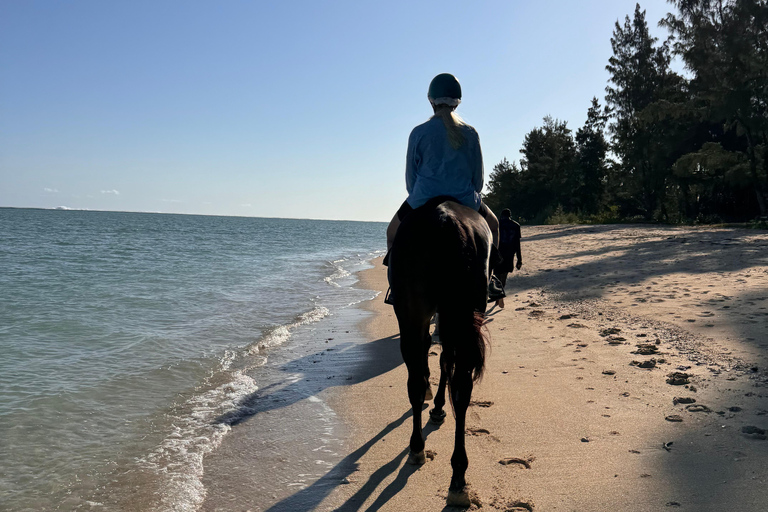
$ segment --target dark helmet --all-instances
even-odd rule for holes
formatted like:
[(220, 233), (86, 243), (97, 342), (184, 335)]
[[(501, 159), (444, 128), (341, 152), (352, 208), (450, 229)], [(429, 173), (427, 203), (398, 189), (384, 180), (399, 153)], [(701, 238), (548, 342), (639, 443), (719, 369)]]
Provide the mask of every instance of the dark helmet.
[(448, 73), (443, 73), (438, 75), (431, 81), (428, 92), (428, 97), (431, 102), (435, 104), (447, 104), (453, 106), (458, 106), (462, 96), (461, 87), (457, 79), (452, 75)]
[(506, 208), (501, 211), (501, 216), (505, 218), (510, 218), (511, 216), (511, 210)]

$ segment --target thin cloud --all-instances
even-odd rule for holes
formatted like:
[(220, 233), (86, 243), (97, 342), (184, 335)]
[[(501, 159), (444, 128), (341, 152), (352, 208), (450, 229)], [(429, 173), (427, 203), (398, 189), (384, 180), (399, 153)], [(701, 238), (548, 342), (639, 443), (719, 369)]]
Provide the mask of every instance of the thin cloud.
[(44, 191), (48, 193), (59, 193), (59, 190), (54, 188), (50, 188), (46, 187), (45, 189), (44, 187)]
[(114, 189), (110, 190), (101, 190), (102, 195), (103, 194), (107, 194), (120, 195), (120, 192)]
[(253, 207), (252, 206), (252, 204), (248, 203), (247, 203), (239, 205), (242, 207), (249, 208)]

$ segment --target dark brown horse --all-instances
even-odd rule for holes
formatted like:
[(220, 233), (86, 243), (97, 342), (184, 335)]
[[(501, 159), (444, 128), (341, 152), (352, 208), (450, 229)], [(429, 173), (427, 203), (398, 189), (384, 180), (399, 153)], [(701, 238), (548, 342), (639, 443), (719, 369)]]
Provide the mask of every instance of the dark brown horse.
[(439, 424), (444, 420), (445, 386), (447, 382), (456, 422), (454, 451), (451, 460), (453, 472), (448, 497), (448, 505), (470, 506), (465, 478), (468, 462), (465, 447), (465, 419), (474, 383), (482, 375), (485, 359), (486, 341), (482, 331), (487, 298), (491, 233), (484, 219), (475, 211), (442, 196), (430, 201), (407, 216), (398, 229), (389, 258), (390, 284), (395, 301), (394, 308), (399, 324), (402, 355), (408, 370), (407, 390), (413, 411), (413, 430), (410, 441), (409, 463), (422, 464), (426, 461), (422, 428), (422, 410), (425, 399), (430, 393), (428, 359), (430, 344), (429, 326), (432, 315), (439, 312), (442, 352), (440, 359), (441, 379), (431, 416), (432, 421)]

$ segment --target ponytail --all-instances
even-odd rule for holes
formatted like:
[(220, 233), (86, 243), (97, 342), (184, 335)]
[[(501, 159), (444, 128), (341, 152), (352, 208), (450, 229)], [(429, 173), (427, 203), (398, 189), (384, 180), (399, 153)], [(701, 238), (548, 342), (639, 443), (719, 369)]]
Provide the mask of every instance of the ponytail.
[(441, 104), (435, 107), (435, 117), (440, 117), (442, 120), (445, 126), (449, 142), (452, 148), (457, 150), (463, 145), (466, 140), (461, 128), (465, 124), (461, 118), (456, 114), (454, 112), (455, 107)]

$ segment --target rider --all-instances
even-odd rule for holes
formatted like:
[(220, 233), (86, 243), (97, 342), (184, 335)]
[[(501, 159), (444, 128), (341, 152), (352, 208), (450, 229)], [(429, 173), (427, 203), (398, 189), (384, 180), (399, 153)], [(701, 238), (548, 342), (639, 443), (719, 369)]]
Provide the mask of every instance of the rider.
[[(406, 161), (406, 188), (409, 195), (391, 221), (387, 229), (387, 250), (391, 249), (397, 230), (402, 220), (414, 209), (426, 203), (429, 199), (439, 196), (451, 196), (460, 203), (476, 210), (484, 217), (491, 231), (495, 247), (498, 242), (498, 220), (491, 210), (482, 202), (481, 195), (484, 177), (482, 156), (478, 134), (474, 128), (466, 123), (454, 112), (461, 101), (462, 93), (458, 80), (451, 74), (443, 73), (438, 75), (431, 81), (428, 91), (428, 99), (435, 113), (428, 121), (414, 128), (409, 137)], [(391, 296), (384, 300), (392, 304)]]
[(454, 113), (462, 98), (461, 85), (452, 74), (443, 73), (436, 76), (430, 84), (427, 96), (435, 113), (428, 121), (414, 128), (409, 136), (406, 164), (406, 188), (409, 195), (391, 221), (387, 229), (387, 249), (391, 248), (397, 229), (406, 215), (432, 198), (439, 196), (451, 196), (460, 203), (476, 210), (483, 216), (491, 229), (494, 245), (498, 244), (498, 220), (480, 199), (483, 186), (483, 164), (479, 138), (475, 129), (466, 123)]

